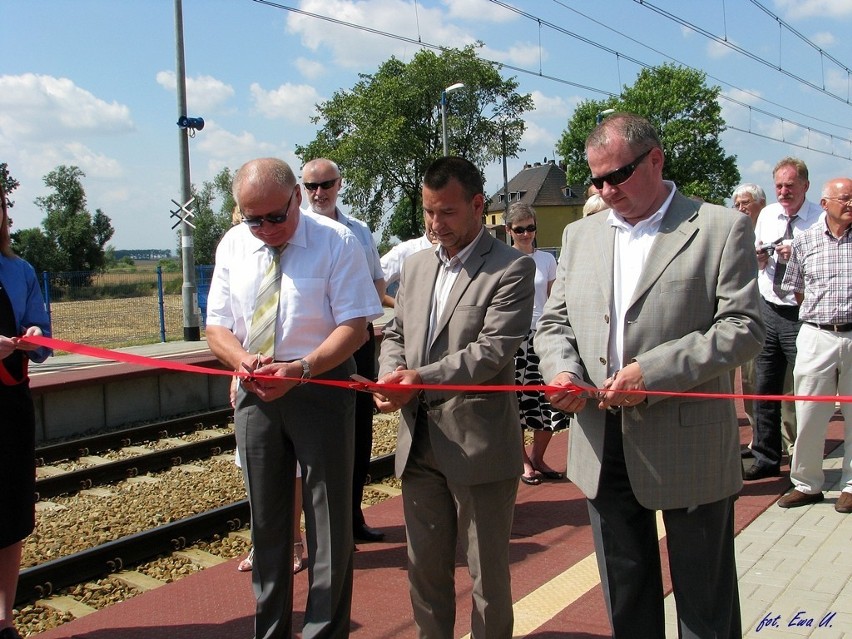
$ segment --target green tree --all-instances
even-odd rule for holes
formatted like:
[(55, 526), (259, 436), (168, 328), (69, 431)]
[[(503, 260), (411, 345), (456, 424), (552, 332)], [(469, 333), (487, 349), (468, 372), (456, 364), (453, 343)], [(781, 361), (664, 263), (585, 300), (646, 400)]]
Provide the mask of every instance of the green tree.
[(86, 196), (81, 180), (85, 175), (79, 167), (61, 165), (43, 177), (45, 184), (54, 190), (49, 195), (37, 198), (34, 202), (47, 214), (42, 222), (43, 230), (38, 228), (18, 230), (12, 236), (14, 250), (38, 270), (61, 271), (101, 271), (106, 265), (105, 246), (114, 233), (110, 218), (98, 208), (93, 217), (86, 208)]
[[(195, 263), (199, 265), (214, 265), (216, 248), (222, 236), (232, 225), (232, 213), (236, 205), (232, 195), (231, 187), (233, 176), (229, 168), (225, 167), (210, 182), (204, 181), (200, 189), (193, 186), (192, 194), (195, 199), (192, 208), (195, 214), (191, 221), (195, 227), (193, 231), (193, 254)], [(220, 202), (218, 210), (214, 208), (216, 201)]]
[(0, 164), (0, 182), (6, 195), (7, 209), (11, 209), (14, 205), (14, 203), (10, 198), (12, 192), (19, 186), (19, 182), (12, 177), (8, 169), (8, 165), (5, 161)]
[(634, 85), (625, 88), (621, 96), (599, 101), (591, 100), (580, 102), (555, 148), (566, 159), (568, 184), (588, 184), (591, 176), (585, 157), (584, 147), (586, 138), (596, 124), (597, 115), (607, 109), (636, 113), (649, 119), (658, 130), (665, 153), (664, 177), (674, 181), (683, 194), (698, 196), (709, 202), (722, 204), (741, 179), (736, 164), (736, 156), (726, 155), (719, 138), (726, 127), (718, 100), (720, 88), (705, 86), (706, 75), (701, 72), (668, 64), (641, 71)]
[[(517, 80), (501, 78), (499, 65), (484, 61), (477, 56), (478, 44), (439, 53), (421, 49), (408, 64), (393, 57), (382, 64), (375, 74), (362, 74), (353, 89), (337, 91), (331, 99), (317, 106), (318, 114), (313, 121), (322, 125), (314, 140), (304, 146), (296, 146), (296, 152), (303, 161), (326, 156), (340, 165), (344, 180), (343, 202), (351, 206), (354, 214), (367, 222), (373, 230), (382, 228), (385, 240), (392, 235), (405, 239), (422, 233), (421, 188), (422, 177), (429, 164), (443, 153), (440, 96), (447, 86), (461, 81), (466, 88), (451, 94), (447, 101), (447, 125), (450, 154), (463, 156), (481, 167), (502, 156), (502, 141), (505, 134), (507, 155), (515, 158), (520, 151), (519, 141), (525, 129), (522, 114), (533, 107), (531, 96), (517, 93)], [(391, 213), (388, 223), (382, 227), (388, 209)]]

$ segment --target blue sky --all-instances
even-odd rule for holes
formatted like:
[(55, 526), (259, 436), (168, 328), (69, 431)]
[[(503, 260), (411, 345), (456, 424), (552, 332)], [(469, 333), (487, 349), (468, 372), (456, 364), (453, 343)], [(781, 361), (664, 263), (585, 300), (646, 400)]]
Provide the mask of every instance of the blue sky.
[[(486, 44), (480, 55), (516, 68), (503, 70), (534, 98), (536, 110), (528, 115), (521, 157), (508, 161), (510, 178), (526, 163), (554, 158), (554, 146), (579, 100), (603, 97), (634, 81), (643, 64), (678, 62), (703, 70), (723, 91), (722, 110), (731, 128), (721, 139), (727, 153), (736, 155), (743, 180), (761, 184), (773, 202), (771, 168), (786, 154), (803, 158), (811, 170), (810, 200), (818, 201), (822, 182), (838, 175), (852, 175), (852, 80), (846, 67), (852, 68), (852, 2), (845, 0), (689, 0), (507, 0), (527, 17), (488, 0), (280, 0), (280, 4), (431, 44), (458, 47), (478, 40)], [(44, 214), (32, 202), (45, 192), (42, 177), (61, 163), (80, 166), (91, 212), (100, 207), (112, 220), (116, 233), (111, 243), (118, 249), (177, 247), (168, 210), (180, 193), (177, 121), (174, 0), (2, 0), (0, 14), (4, 28), (0, 70), (0, 158), (19, 182), (12, 215), (16, 229), (38, 226)], [(207, 124), (190, 143), (191, 178), (198, 185), (226, 166), (234, 169), (252, 157), (275, 155), (299, 167), (293, 148), (314, 138), (314, 105), (355, 84), (359, 73), (371, 73), (391, 55), (410, 61), (418, 45), (248, 0), (182, 0), (189, 116), (202, 116)], [(502, 184), (502, 167), (497, 163), (485, 168), (489, 194)]]

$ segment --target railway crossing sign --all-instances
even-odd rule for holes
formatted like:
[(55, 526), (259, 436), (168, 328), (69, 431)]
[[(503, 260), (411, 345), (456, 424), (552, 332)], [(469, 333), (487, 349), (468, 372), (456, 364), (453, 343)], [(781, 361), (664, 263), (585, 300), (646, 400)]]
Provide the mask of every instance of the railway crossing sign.
[(170, 217), (178, 218), (178, 220), (172, 227), (174, 230), (181, 222), (185, 222), (195, 230), (195, 225), (189, 220), (194, 217), (194, 212), (188, 207), (193, 203), (195, 198), (191, 197), (183, 206), (173, 199), (171, 200), (177, 209), (170, 211)]

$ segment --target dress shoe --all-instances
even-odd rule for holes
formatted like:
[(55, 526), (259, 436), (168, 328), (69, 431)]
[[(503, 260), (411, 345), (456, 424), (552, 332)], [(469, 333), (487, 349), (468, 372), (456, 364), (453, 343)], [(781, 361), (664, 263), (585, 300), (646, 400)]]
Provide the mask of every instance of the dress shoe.
[(365, 524), (360, 525), (362, 526), (356, 526), (353, 530), (353, 534), (355, 541), (364, 542), (379, 542), (383, 540), (385, 536), (385, 533), (377, 529), (371, 528)]
[(852, 492), (841, 492), (835, 504), (835, 510), (839, 513), (847, 514), (852, 513)]
[(823, 493), (808, 494), (795, 489), (783, 496), (778, 502), (778, 506), (782, 508), (794, 508), (816, 503), (823, 501), (824, 497)]
[(741, 448), (741, 458), (745, 459), (748, 458), (753, 458), (753, 452), (750, 447), (746, 446), (745, 446)]
[(777, 466), (773, 466), (754, 463), (753, 465), (743, 472), (743, 478), (747, 481), (759, 480), (764, 478), (780, 476), (780, 468)]

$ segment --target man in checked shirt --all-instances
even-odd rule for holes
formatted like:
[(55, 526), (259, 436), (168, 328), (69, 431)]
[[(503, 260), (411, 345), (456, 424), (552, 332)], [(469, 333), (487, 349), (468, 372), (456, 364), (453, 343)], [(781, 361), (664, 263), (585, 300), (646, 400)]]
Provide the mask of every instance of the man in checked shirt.
[[(786, 291), (792, 291), (800, 305), (801, 329), (797, 338), (797, 357), (794, 369), (794, 391), (797, 396), (808, 395), (819, 396), (852, 395), (852, 178), (836, 178), (826, 182), (819, 205), (826, 211), (825, 221), (794, 238), (789, 262), (781, 287)], [(796, 401), (796, 411), (799, 432), (791, 463), (791, 476), (795, 489), (780, 499), (778, 505), (783, 508), (798, 507), (822, 501), (824, 476), (822, 457), (828, 421), (836, 409), (834, 402)], [(835, 504), (835, 511), (846, 514), (852, 512), (852, 403), (841, 403), (845, 424), (845, 446), (841, 478), (842, 491)]]

